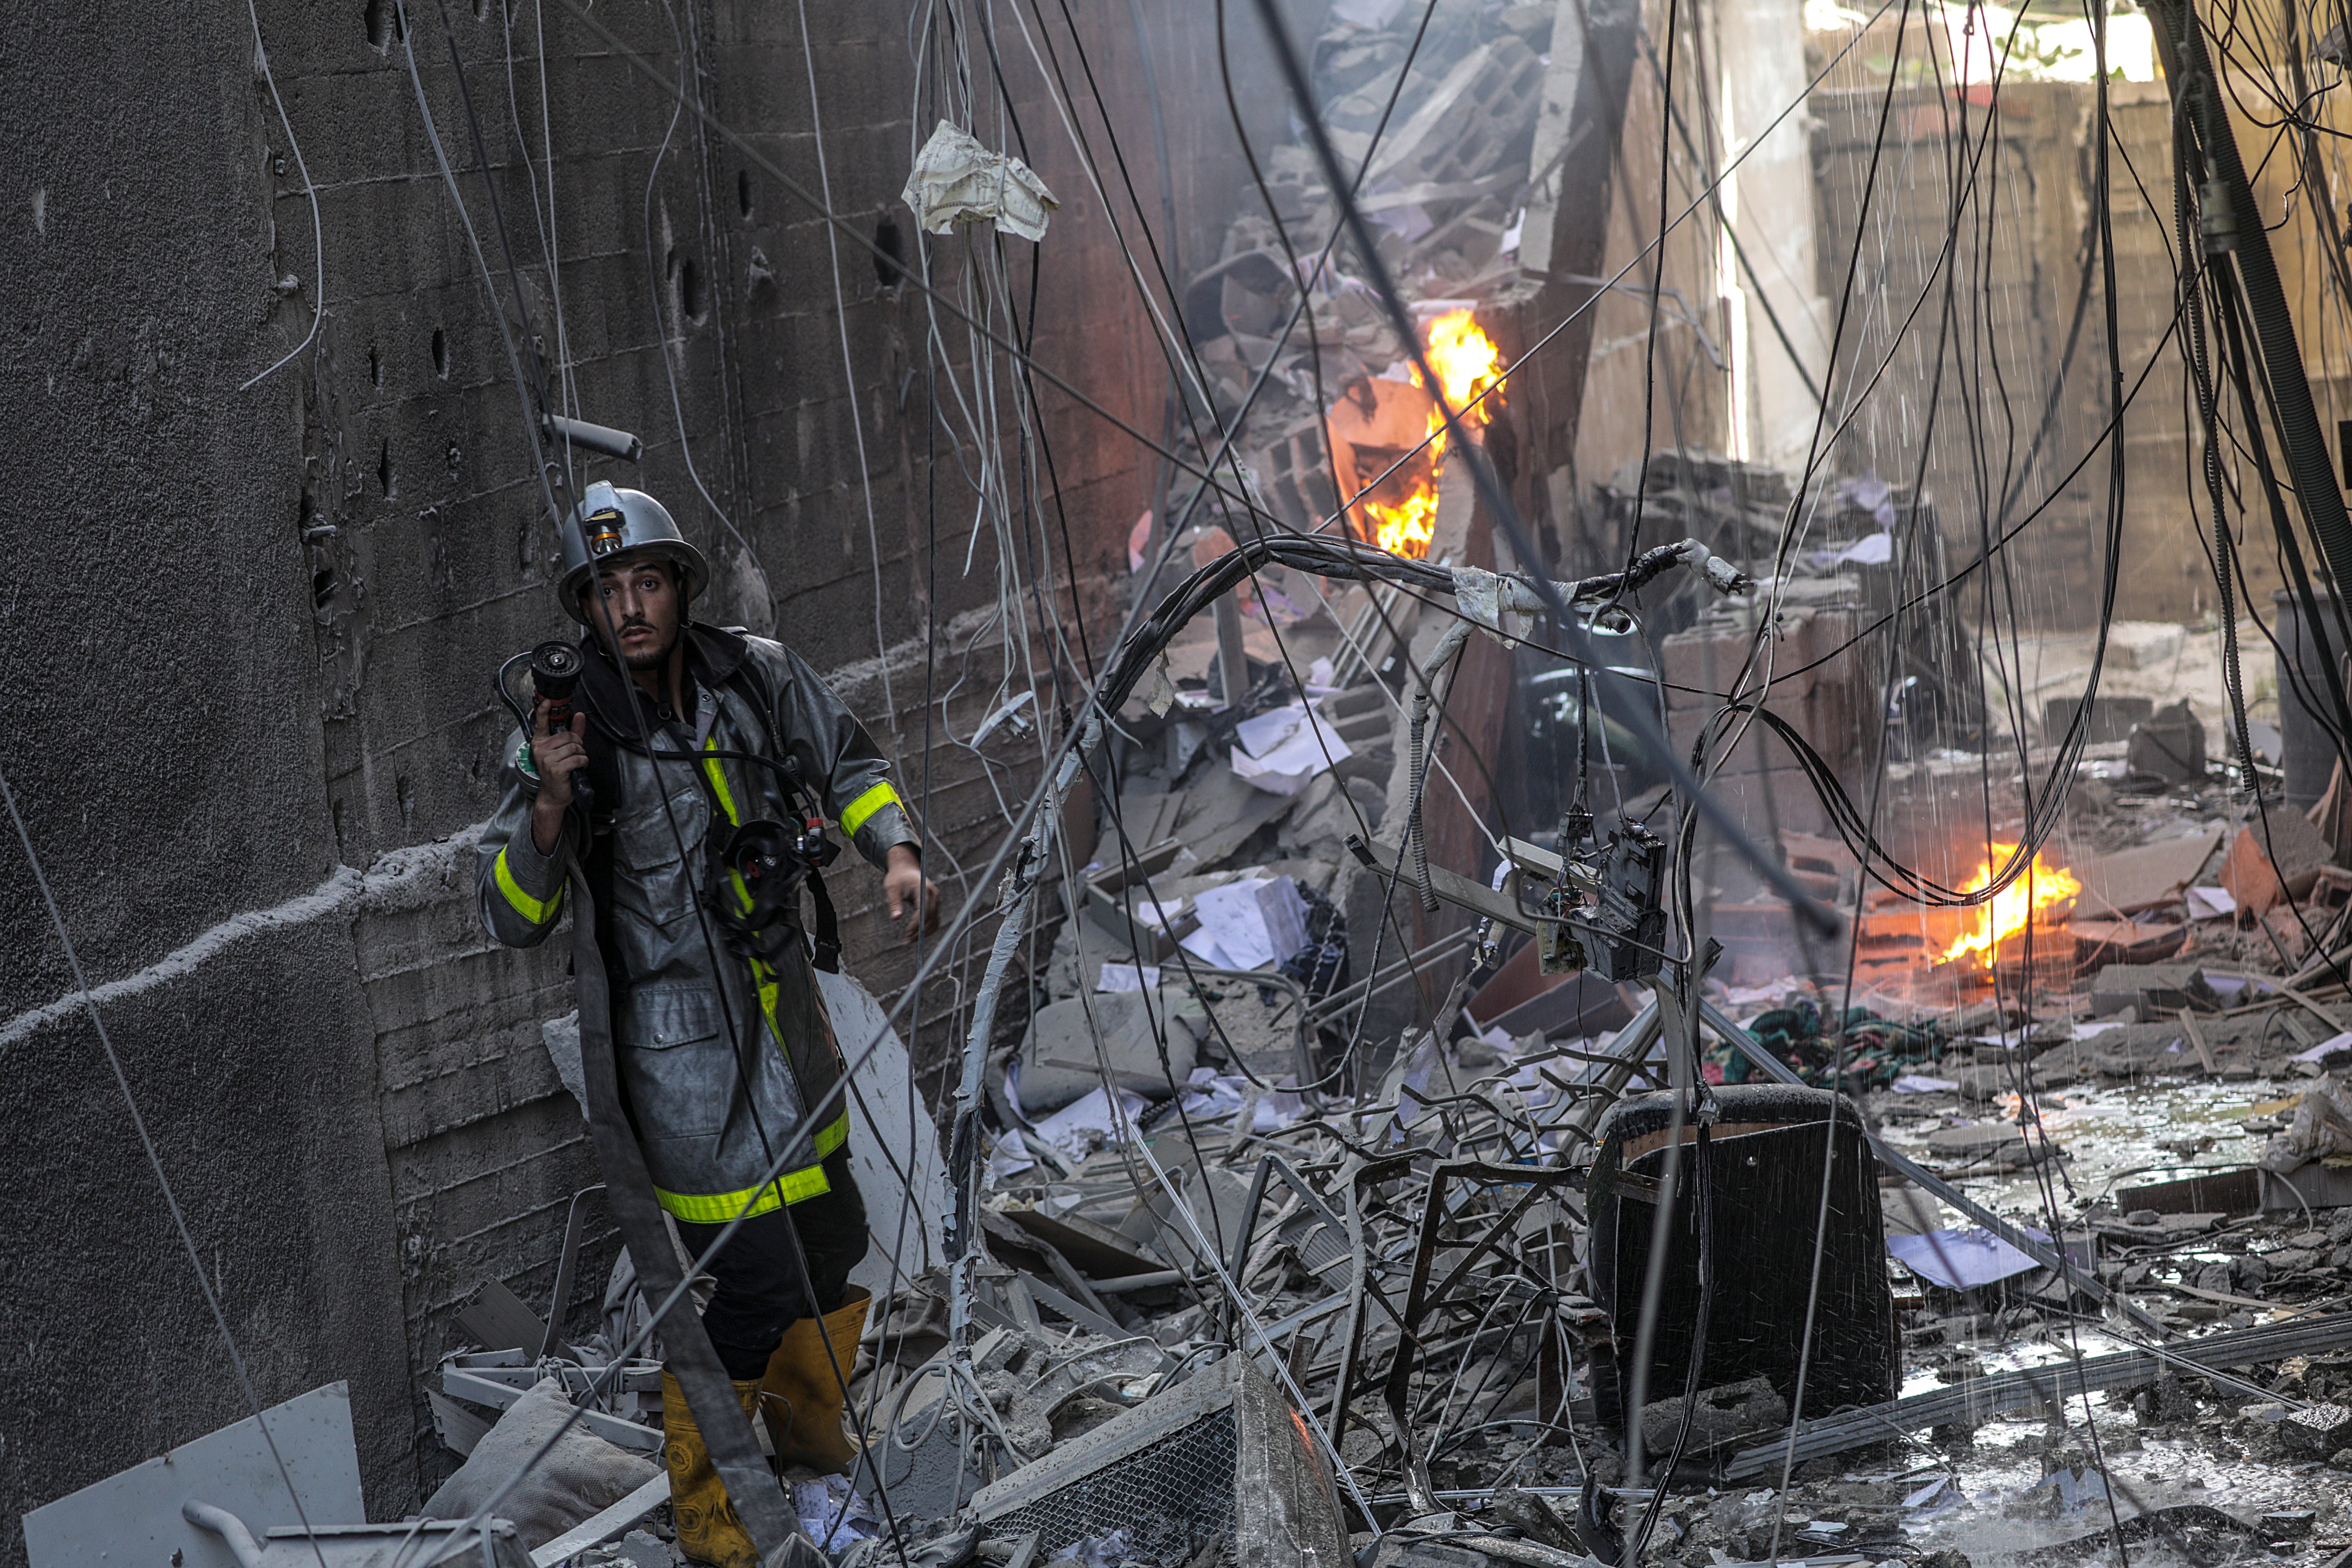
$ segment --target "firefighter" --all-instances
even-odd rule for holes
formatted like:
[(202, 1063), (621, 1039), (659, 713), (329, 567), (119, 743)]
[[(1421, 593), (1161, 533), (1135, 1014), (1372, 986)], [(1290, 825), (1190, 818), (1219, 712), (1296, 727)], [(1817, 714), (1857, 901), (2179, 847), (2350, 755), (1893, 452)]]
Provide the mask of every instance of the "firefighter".
[[(858, 1450), (843, 1424), (845, 1391), (868, 1301), (847, 1278), (868, 1247), (865, 1208), (848, 1171), (843, 1059), (813, 973), (839, 951), (819, 879), (814, 931), (801, 921), (803, 878), (830, 853), (820, 829), (830, 820), (882, 874), (886, 905), (909, 940), (938, 919), (938, 894), (883, 758), (863, 725), (801, 658), (777, 642), (694, 622), (689, 610), (709, 579), (705, 560), (649, 494), (593, 483), (562, 530), (562, 605), (584, 628), (575, 714), (557, 730), (543, 699), (509, 754), (503, 803), (478, 846), (478, 910), (492, 937), (513, 947), (541, 942), (562, 919), (568, 876), (585, 878), (611, 989), (611, 1035), (624, 1100), (658, 1201), (698, 1258), (739, 1213), (749, 1218), (708, 1268), (718, 1285), (701, 1321), (745, 1410), (766, 1419), (778, 1460), (847, 1474)], [(756, 1553), (727, 1496), (675, 1376), (664, 1372), (665, 1451), (680, 1542), (689, 1556), (725, 1568), (756, 1568)], [(763, 1181), (777, 1154), (805, 1131), (814, 1152)]]

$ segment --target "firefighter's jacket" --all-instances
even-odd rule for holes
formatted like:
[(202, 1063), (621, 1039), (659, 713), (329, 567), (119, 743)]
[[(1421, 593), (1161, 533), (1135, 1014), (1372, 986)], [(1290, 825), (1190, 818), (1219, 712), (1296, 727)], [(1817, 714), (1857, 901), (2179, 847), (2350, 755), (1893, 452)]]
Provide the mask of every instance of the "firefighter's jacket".
[[(845, 1139), (847, 1110), (838, 1100), (824, 1108), (812, 1144), (776, 1182), (761, 1182), (775, 1156), (840, 1079), (844, 1067), (803, 940), (791, 941), (772, 965), (737, 955), (707, 909), (716, 853), (737, 824), (768, 818), (797, 830), (803, 819), (772, 767), (708, 756), (712, 750), (751, 752), (795, 764), (803, 794), (877, 868), (893, 846), (916, 842), (881, 754), (860, 722), (796, 654), (771, 640), (692, 626), (686, 668), (695, 700), (691, 716), (668, 717), (584, 638), (585, 670), (575, 703), (588, 712), (589, 835), (575, 805), (553, 854), (540, 854), (530, 828), (538, 782), (523, 736), (509, 748), (503, 803), (478, 847), (480, 917), (494, 938), (513, 947), (537, 944), (558, 924), (574, 863), (589, 879), (612, 995), (611, 1031), (624, 1097), (661, 1205), (682, 1220), (714, 1224), (828, 1192), (820, 1161)], [(697, 763), (656, 759), (647, 752), (703, 752)]]

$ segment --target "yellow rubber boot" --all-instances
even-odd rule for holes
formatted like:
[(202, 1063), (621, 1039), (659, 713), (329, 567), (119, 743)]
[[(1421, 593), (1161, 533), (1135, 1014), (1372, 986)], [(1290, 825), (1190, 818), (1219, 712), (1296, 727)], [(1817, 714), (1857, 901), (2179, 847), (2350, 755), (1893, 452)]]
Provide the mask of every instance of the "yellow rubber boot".
[[(678, 1546), (690, 1560), (718, 1568), (761, 1568), (759, 1555), (725, 1489), (678, 1383), (666, 1368), (663, 1375), (664, 1463), (669, 1478)], [(757, 1407), (762, 1386), (759, 1381), (737, 1381), (731, 1385), (747, 1415)]]
[(862, 1446), (845, 1430), (845, 1380), (853, 1373), (871, 1296), (863, 1287), (851, 1287), (848, 1300), (825, 1317), (795, 1320), (772, 1355), (762, 1384), (771, 1434), (779, 1464), (800, 1464), (823, 1472), (849, 1475)]

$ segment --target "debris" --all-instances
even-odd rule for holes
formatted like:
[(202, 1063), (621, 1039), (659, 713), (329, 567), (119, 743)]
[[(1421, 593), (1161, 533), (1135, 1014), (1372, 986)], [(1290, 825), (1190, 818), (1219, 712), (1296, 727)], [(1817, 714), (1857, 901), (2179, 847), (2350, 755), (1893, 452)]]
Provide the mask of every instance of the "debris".
[(2159, 1014), (2171, 1015), (2190, 1007), (2216, 1011), (2221, 1000), (2194, 964), (2114, 964), (2104, 965), (2090, 987), (2090, 1011), (2097, 1018), (2132, 1011), (2137, 1020), (2149, 1020)]
[(2302, 812), (2282, 808), (2267, 811), (2236, 836), (2219, 879), (2240, 910), (2259, 916), (2289, 899), (2308, 893), (2333, 856), (2333, 847)]
[[(2186, 700), (2158, 710), (2132, 728), (2128, 742), (2127, 763), (2133, 772), (2176, 783), (2201, 782), (2205, 773), (2205, 730)], [(2180, 627), (2168, 627), (2175, 648), (2179, 646)]]
[(1100, 1092), (1105, 1078), (1120, 1090), (1140, 1094), (1161, 1093), (1171, 1076), (1181, 1082), (1193, 1070), (1199, 1037), (1207, 1031), (1202, 1006), (1181, 988), (1097, 993), (1054, 1003), (1035, 1013), (1019, 1052), (1018, 1091), (1024, 1114), (1039, 1117), (1061, 1110), (1090, 1094)]
[[(664, 1476), (657, 1463), (610, 1443), (578, 1424), (556, 1436), (575, 1409), (559, 1379), (539, 1381), (512, 1403), (462, 1465), (424, 1504), (422, 1518), (455, 1521), (467, 1519), (510, 1482), (499, 1504), (499, 1516), (514, 1521), (521, 1545), (527, 1550), (542, 1546)], [(540, 1452), (551, 1437), (555, 1446), (542, 1458)]]

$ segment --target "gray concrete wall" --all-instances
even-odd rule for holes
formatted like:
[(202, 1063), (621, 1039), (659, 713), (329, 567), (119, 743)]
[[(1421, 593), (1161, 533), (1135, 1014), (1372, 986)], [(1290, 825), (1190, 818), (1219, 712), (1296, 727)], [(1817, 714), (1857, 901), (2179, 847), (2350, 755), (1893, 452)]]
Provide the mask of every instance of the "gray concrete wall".
[[(492, 949), (471, 917), (470, 856), (415, 851), (488, 816), (508, 724), (488, 685), (499, 659), (563, 628), (548, 592), (554, 545), (497, 324), (510, 286), (436, 3), (410, 5), (428, 105), (490, 260), (495, 306), (427, 144), (389, 0), (261, 0), (258, 21), (304, 162), (293, 159), (237, 0), (128, 7), (12, 7), (1, 17), (0, 400), (9, 440), (0, 617), (1, 759), (92, 983), (133, 982), (104, 1016), (263, 1401), (350, 1378), (372, 1512), (397, 1516), (443, 1471), (417, 1390), (460, 1305), (489, 1277), (544, 1302), (566, 1201), (597, 1176), (581, 1126), (538, 1045), (538, 1022), (570, 1007), (562, 952)], [(671, 103), (554, 5), (544, 18), (563, 324), (584, 415), (645, 436), (644, 483), (719, 561), (730, 616), (769, 622), (863, 704), (921, 785), (926, 700), (1005, 659), (987, 626), (1001, 581), (992, 530), (967, 560), (977, 453), (929, 426), (925, 308), (845, 245), (841, 266), (855, 384), (845, 384), (824, 235), (804, 207), (687, 118), (646, 195)], [(71, 989), (67, 965), (13, 837), (0, 857), (0, 1084), (17, 1134), (0, 1202), (0, 1564), (24, 1561), (16, 1514), (247, 1413), (90, 1026), (52, 1006)], [(1106, 219), (1019, 34), (995, 39), (1029, 156), (1065, 203), (1041, 251), (1036, 354), (1135, 426), (1158, 431), (1165, 376)], [(905, 7), (809, 5), (835, 205), (870, 235), (887, 213), (914, 251), (899, 192), (914, 142), (943, 110), (908, 58)], [(794, 8), (704, 3), (625, 1), (595, 13), (673, 73), (685, 48), (701, 100), (810, 187), (818, 181), (806, 64)], [(1125, 534), (1157, 479), (1134, 442), (1040, 384), (1062, 507), (1028, 519), (1060, 605), (1108, 633)], [(535, 11), (514, 16), (511, 92), (500, 4), (452, 0), (447, 11), (541, 347), (555, 353), (551, 283), (521, 153), (542, 153)], [(1223, 110), (1206, 5), (1147, 7), (1177, 177), (1180, 268), (1204, 264), (1244, 178)], [(1159, 221), (1158, 165), (1129, 7), (1091, 0), (1072, 8), (1108, 109), (1077, 114), (1099, 156), (1116, 128), (1144, 212)], [(930, 753), (931, 815), (950, 862), (976, 870), (1034, 766), (1034, 742)], [(871, 875), (837, 877), (856, 966), (886, 994), (912, 971), (878, 927)], [(964, 735), (995, 700), (992, 677), (968, 680), (929, 720)], [(289, 916), (146, 973), (234, 916), (282, 906)], [(1249, 113), (1278, 121), (1282, 102), (1257, 48), (1239, 61)], [(934, 271), (1005, 320), (963, 270), (980, 252), (958, 239), (934, 250)], [(923, 1001), (929, 1060), (957, 1022), (945, 987)], [(611, 1246), (602, 1213), (577, 1302), (593, 1300)], [(1008, 244), (1013, 310), (1030, 313), (1029, 247)], [(303, 341), (320, 300), (325, 319), (304, 353), (254, 387), (242, 384)], [(1058, 56), (1084, 96), (1072, 38), (1054, 15)], [(322, 217), (324, 268), (315, 264), (306, 165)], [(948, 353), (965, 361), (970, 339), (943, 320)], [(1131, 234), (1125, 183), (1105, 177)]]

